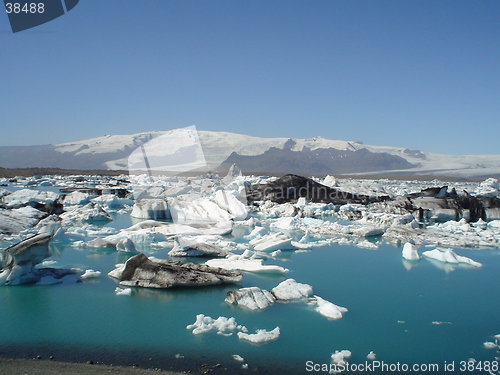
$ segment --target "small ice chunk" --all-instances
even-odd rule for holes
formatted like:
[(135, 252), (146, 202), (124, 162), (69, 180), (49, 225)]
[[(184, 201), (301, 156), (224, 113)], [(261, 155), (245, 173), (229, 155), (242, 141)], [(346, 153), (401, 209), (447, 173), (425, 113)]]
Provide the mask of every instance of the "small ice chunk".
[(367, 357), (367, 359), (372, 361), (376, 359), (376, 355), (373, 351), (369, 351), (371, 352), (367, 355), (366, 359)]
[(294, 279), (287, 279), (279, 284), (270, 291), (278, 300), (287, 300), (298, 299), (308, 297), (313, 293), (313, 289), (310, 285), (306, 284), (297, 283)]
[(483, 344), (484, 348), (489, 349), (494, 349), (499, 347), (496, 343), (492, 342), (484, 342)]
[(341, 351), (336, 351), (331, 355), (332, 363), (336, 364), (341, 365), (345, 364), (344, 358), (348, 358), (353, 354), (348, 350), (343, 350)]
[(348, 311), (347, 308), (342, 307), (334, 304), (328, 301), (327, 301), (320, 297), (315, 295), (311, 300), (309, 304), (317, 305), (316, 310), (318, 312), (324, 316), (331, 319), (338, 319), (342, 318), (343, 314)]
[(86, 270), (85, 271), (80, 277), (80, 279), (84, 280), (85, 279), (96, 278), (100, 276), (101, 274), (101, 272), (99, 271), (97, 271), (90, 269)]
[(280, 334), (280, 330), (279, 327), (277, 327), (270, 331), (266, 331), (265, 329), (258, 329), (255, 334), (250, 334), (242, 332), (238, 332), (237, 335), (239, 339), (241, 339), (249, 341), (255, 343), (260, 343), (269, 341), (274, 340), (278, 338)]
[(403, 258), (407, 260), (418, 260), (422, 257), (418, 254), (417, 248), (414, 244), (410, 243), (405, 243), (402, 253)]
[(115, 294), (118, 295), (130, 296), (132, 293), (132, 289), (130, 288), (123, 288), (117, 287), (115, 290)]
[(243, 359), (240, 355), (234, 354), (236, 355), (232, 355), (232, 358), (237, 361), (242, 362), (244, 362), (244, 357)]
[[(192, 334), (199, 334), (207, 332), (213, 330), (217, 330), (219, 333), (224, 334), (229, 331), (239, 330), (245, 332), (247, 331), (246, 327), (237, 324), (234, 317), (228, 318), (220, 316), (215, 320), (209, 316), (206, 316), (202, 314), (198, 314), (196, 317), (196, 321), (192, 324), (187, 326), (186, 329), (192, 330)], [(232, 333), (227, 334), (231, 335)]]

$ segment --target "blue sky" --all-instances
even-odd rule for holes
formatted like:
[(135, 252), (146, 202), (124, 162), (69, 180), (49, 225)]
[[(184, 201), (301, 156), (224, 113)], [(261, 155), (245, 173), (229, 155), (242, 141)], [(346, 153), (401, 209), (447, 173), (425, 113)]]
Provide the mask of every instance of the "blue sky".
[(398, 146), (425, 151), (455, 154), (498, 154), (500, 133), (500, 1), (492, 1), (318, 0), (229, 0), (82, 0), (71, 12), (47, 24), (12, 35), (6, 14), (0, 17), (0, 107), (1, 145), (55, 144), (110, 134), (126, 134), (196, 125), (199, 130), (228, 131), (263, 137), (285, 137), (306, 138), (320, 135), (326, 138), (362, 141), (367, 144)]

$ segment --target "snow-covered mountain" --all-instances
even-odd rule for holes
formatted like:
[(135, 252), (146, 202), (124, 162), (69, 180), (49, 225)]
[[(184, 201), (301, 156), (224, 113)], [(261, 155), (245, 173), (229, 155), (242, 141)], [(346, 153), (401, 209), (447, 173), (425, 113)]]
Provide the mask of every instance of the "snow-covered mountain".
[[(429, 175), (459, 177), (480, 177), (500, 175), (500, 155), (447, 155), (431, 153), (399, 147), (365, 145), (359, 142), (332, 140), (321, 137), (302, 139), (278, 138), (262, 138), (226, 132), (198, 131), (199, 140), (209, 170), (215, 170), (231, 156), (262, 164), (269, 165), (267, 173), (280, 172), (272, 169), (278, 164), (271, 160), (267, 161), (266, 157), (272, 157), (272, 148), (289, 151), (295, 158), (304, 160), (315, 155), (330, 155), (328, 149), (345, 151), (344, 156), (336, 151), (335, 158), (350, 157), (357, 152), (355, 162), (359, 164), (377, 158), (383, 160), (375, 167), (368, 167), (364, 170), (352, 170), (357, 174), (369, 174)], [(128, 166), (128, 158), (133, 151), (155, 138), (168, 135), (170, 131), (157, 131), (126, 135), (107, 135), (100, 137), (55, 145), (29, 146), (0, 146), (0, 167), (9, 168), (40, 167), (54, 167), (70, 169), (115, 169), (126, 170)], [(282, 165), (282, 168), (293, 168), (293, 165)], [(262, 171), (242, 170), (248, 173)], [(384, 158), (380, 158), (380, 154), (385, 154)], [(291, 174), (297, 171), (287, 170)], [(349, 170), (341, 172), (346, 175)]]

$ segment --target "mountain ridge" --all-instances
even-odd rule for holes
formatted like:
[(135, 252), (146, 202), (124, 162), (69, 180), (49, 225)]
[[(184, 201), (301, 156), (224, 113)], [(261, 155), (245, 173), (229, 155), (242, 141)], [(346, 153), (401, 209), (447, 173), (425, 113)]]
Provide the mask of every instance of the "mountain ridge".
[[(197, 131), (209, 170), (215, 170), (229, 158), (233, 152), (241, 156), (255, 156), (262, 155), (272, 147), (293, 152), (306, 152), (321, 149), (332, 149), (355, 152), (364, 149), (374, 154), (384, 153), (404, 159), (408, 163), (415, 166), (411, 168), (381, 169), (362, 171), (351, 171), (350, 173), (369, 175), (384, 172), (389, 174), (436, 175), (466, 177), (496, 175), (500, 174), (500, 155), (445, 155), (410, 149), (402, 147), (366, 145), (360, 142), (327, 139), (321, 136), (310, 138), (263, 138), (228, 132)], [(131, 152), (155, 138), (166, 134), (170, 131), (155, 131), (124, 135), (107, 135), (84, 140), (52, 145), (14, 146), (0, 146), (0, 168), (50, 167), (72, 169), (101, 169), (120, 170), (127, 169), (127, 159)], [(269, 167), (268, 173), (273, 172), (271, 163)], [(342, 173), (348, 174), (349, 170)], [(292, 173), (296, 171), (285, 171)]]

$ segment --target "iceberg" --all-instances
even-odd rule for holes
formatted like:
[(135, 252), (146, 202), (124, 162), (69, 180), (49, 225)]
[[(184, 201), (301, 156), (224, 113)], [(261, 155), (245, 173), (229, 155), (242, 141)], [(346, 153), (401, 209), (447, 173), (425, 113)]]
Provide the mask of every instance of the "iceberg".
[(476, 267), (482, 267), (482, 264), (471, 259), (466, 257), (457, 255), (452, 249), (440, 248), (436, 248), (436, 249), (429, 251), (424, 252), (422, 255), (428, 258), (436, 260), (444, 263), (457, 264), (467, 264)]
[(234, 220), (238, 221), (242, 221), (247, 219), (249, 212), (247, 206), (236, 197), (236, 196), (225, 190), (218, 190), (215, 194), (214, 199), (215, 203), (220, 207), (231, 214)]
[[(208, 332), (212, 330), (216, 330), (218, 334), (225, 334), (226, 336), (226, 331), (230, 331), (239, 330), (245, 332), (249, 331), (244, 326), (238, 325), (234, 317), (228, 318), (220, 316), (215, 320), (209, 316), (205, 316), (204, 314), (198, 314), (194, 323), (187, 326), (186, 329), (191, 330), (193, 334), (200, 334)], [(230, 336), (233, 333), (229, 333)]]
[(115, 294), (121, 296), (130, 296), (132, 293), (132, 289), (130, 288), (124, 288), (116, 287), (115, 290)]
[(348, 350), (342, 350), (340, 351), (336, 351), (331, 355), (332, 363), (340, 365), (346, 364), (345, 363), (344, 359), (347, 358), (351, 357), (352, 353)]
[(157, 259), (153, 257), (148, 258), (144, 254), (140, 253), (127, 260), (125, 264), (117, 265), (115, 269), (108, 273), (109, 276), (120, 280), (119, 284), (123, 286), (136, 286), (150, 288), (167, 288), (179, 286), (196, 286), (215, 285), (223, 283), (235, 283), (242, 280), (242, 276), (240, 272), (226, 270), (218, 268), (214, 268), (207, 265), (194, 263), (186, 263)]
[(366, 359), (367, 357), (367, 359), (372, 361), (376, 359), (376, 355), (373, 351), (369, 351), (371, 352), (367, 355)]
[(484, 342), (483, 344), (484, 348), (489, 349), (494, 349), (499, 348), (499, 345), (495, 344), (497, 343), (491, 342)]
[(225, 257), (229, 255), (229, 252), (223, 248), (215, 244), (210, 243), (203, 241), (203, 238), (196, 240), (180, 237), (174, 240), (174, 248), (167, 254), (171, 257)]
[(255, 239), (248, 242), (253, 246), (256, 251), (266, 251), (271, 252), (277, 250), (289, 249), (293, 249), (293, 246), (291, 244), (292, 239), (283, 233), (279, 232), (275, 233), (271, 233)]
[(51, 233), (41, 233), (32, 236), (3, 250), (3, 266), (0, 272), (0, 285), (16, 285), (28, 283), (35, 283), (45, 277), (55, 279), (60, 279), (67, 275), (80, 273), (81, 270), (71, 269), (37, 268), (35, 267), (51, 255), (48, 247), (48, 243), (51, 237)]
[(81, 281), (82, 280), (100, 277), (101, 273), (102, 272), (89, 269), (88, 270), (84, 270), (86, 271), (80, 276)]
[(129, 238), (125, 238), (117, 242), (116, 246), (116, 250), (122, 252), (132, 253), (136, 253), (138, 252), (133, 241)]
[(64, 206), (79, 205), (84, 205), (89, 203), (91, 198), (92, 197), (88, 194), (80, 191), (73, 191), (65, 196), (63, 202)]
[(238, 338), (244, 340), (249, 341), (253, 343), (261, 343), (271, 341), (276, 339), (280, 336), (280, 331), (279, 326), (270, 331), (266, 331), (265, 329), (258, 329), (255, 334), (250, 334), (242, 332), (237, 333)]
[(287, 279), (279, 284), (271, 290), (271, 292), (277, 300), (283, 301), (287, 301), (297, 299), (308, 298), (313, 292), (311, 285), (298, 283), (293, 279)]
[(46, 213), (34, 208), (30, 206), (27, 206), (14, 209), (4, 209), (0, 208), (0, 233), (12, 234), (13, 233), (18, 233), (26, 229), (32, 228), (34, 226), (44, 217), (48, 215)]
[(232, 255), (227, 258), (223, 259), (214, 259), (208, 260), (205, 264), (211, 267), (220, 268), (227, 270), (236, 270), (252, 272), (260, 272), (281, 273), (285, 273), (289, 271), (281, 266), (273, 265), (263, 265), (263, 259), (248, 259), (238, 255)]
[(275, 297), (269, 291), (263, 290), (257, 287), (249, 287), (227, 292), (225, 302), (231, 304), (235, 304), (239, 306), (243, 306), (253, 310), (265, 309), (270, 305), (274, 303)]
[(342, 318), (344, 313), (348, 311), (346, 308), (339, 306), (327, 301), (320, 297), (315, 295), (310, 301), (310, 305), (316, 305), (316, 311), (322, 315), (328, 318), (336, 320)]
[(100, 206), (92, 203), (90, 203), (81, 207), (79, 206), (75, 208), (60, 215), (60, 218), (64, 221), (94, 222), (105, 221), (111, 221), (112, 219), (108, 213)]
[(407, 260), (411, 261), (418, 260), (420, 259), (420, 255), (418, 253), (417, 248), (414, 244), (410, 243), (405, 243), (402, 253), (402, 257)]
[(132, 208), (131, 217), (146, 219), (171, 219), (171, 216), (168, 205), (166, 200), (162, 199), (140, 199), (135, 202)]

